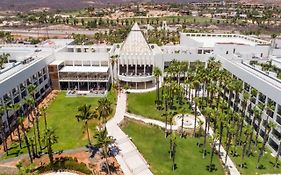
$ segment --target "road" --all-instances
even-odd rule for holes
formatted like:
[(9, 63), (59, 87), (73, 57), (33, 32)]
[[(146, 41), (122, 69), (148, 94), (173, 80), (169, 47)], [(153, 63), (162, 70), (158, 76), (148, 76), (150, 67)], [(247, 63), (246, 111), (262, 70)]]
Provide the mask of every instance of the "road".
[(92, 35), (98, 32), (104, 32), (108, 30), (109, 29), (99, 29), (92, 31), (94, 30), (78, 29), (47, 29), (49, 30), (43, 29), (0, 29), (2, 31), (10, 32), (14, 35), (18, 35), (26, 37), (66, 37), (74, 33), (75, 34), (79, 34)]

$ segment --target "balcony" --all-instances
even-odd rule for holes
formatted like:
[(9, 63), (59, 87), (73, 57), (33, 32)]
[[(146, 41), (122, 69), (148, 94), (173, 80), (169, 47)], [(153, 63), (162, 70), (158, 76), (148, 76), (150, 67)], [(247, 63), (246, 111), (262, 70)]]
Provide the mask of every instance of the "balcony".
[(143, 82), (154, 81), (155, 79), (155, 77), (151, 75), (149, 76), (140, 76), (134, 75), (136, 76), (132, 75), (134, 76), (119, 75), (118, 76), (119, 80), (121, 80), (127, 82)]

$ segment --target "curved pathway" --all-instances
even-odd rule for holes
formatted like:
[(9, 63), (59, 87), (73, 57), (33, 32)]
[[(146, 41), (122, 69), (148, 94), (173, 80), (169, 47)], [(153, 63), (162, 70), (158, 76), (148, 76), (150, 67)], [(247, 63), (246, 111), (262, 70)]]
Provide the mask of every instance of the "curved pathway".
[[(165, 123), (161, 121), (156, 120), (147, 118), (142, 116), (137, 115), (128, 113), (126, 111), (125, 116), (126, 117), (142, 122), (147, 123), (145, 124), (150, 124), (161, 127), (161, 128), (165, 128)], [(227, 164), (226, 166), (229, 170), (231, 175), (240, 175), (240, 174), (234, 163), (230, 158), (228, 155), (227, 160)], [(226, 154), (226, 153), (225, 149), (221, 146), (220, 153), (220, 159), (224, 162)], [(202, 126), (203, 129), (205, 129), (204, 127), (205, 123), (205, 118), (202, 114), (198, 116), (199, 119), (204, 122), (204, 123)], [(182, 125), (172, 125), (172, 130), (178, 130), (181, 126)], [(213, 135), (213, 131), (211, 127), (208, 134), (211, 136)], [(219, 143), (217, 140), (216, 145), (216, 149), (218, 152)], [(167, 128), (170, 128), (170, 126), (168, 123)], [(199, 112), (199, 109), (198, 110)]]
[(108, 132), (108, 135), (113, 137), (116, 141), (115, 143), (120, 150), (118, 154), (115, 157), (117, 160), (119, 164), (125, 175), (153, 175), (151, 171), (149, 170), (149, 166), (148, 164), (143, 157), (139, 152), (136, 147), (127, 135), (120, 129), (119, 124), (123, 121), (126, 110), (126, 106), (127, 96), (125, 93), (119, 93), (118, 96), (116, 111), (116, 112), (113, 118), (106, 123), (106, 127)]

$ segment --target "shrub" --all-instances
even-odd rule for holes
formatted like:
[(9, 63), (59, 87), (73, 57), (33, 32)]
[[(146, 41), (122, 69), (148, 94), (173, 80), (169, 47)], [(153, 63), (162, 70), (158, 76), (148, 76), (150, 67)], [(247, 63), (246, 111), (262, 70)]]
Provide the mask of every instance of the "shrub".
[(39, 173), (43, 173), (49, 171), (67, 170), (72, 170), (86, 174), (92, 174), (91, 170), (89, 170), (85, 163), (79, 163), (77, 159), (78, 158), (64, 157), (62, 158), (57, 158), (54, 163), (54, 167), (52, 168), (49, 164), (45, 166), (37, 167), (39, 168), (35, 169), (39, 171)]

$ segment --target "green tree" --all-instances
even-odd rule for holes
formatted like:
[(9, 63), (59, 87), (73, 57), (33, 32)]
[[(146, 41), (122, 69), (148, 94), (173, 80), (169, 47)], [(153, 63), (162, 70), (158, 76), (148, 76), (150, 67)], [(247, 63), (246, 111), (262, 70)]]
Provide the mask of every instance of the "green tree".
[(10, 54), (8, 53), (2, 53), (4, 54), (0, 55), (0, 69), (1, 69), (5, 68), (3, 67), (4, 63), (8, 63), (9, 61)]
[(215, 150), (216, 143), (218, 138), (217, 134), (214, 134), (213, 137), (209, 138), (211, 139), (211, 151), (210, 162), (208, 168), (209, 172), (213, 171), (215, 168), (213, 163), (213, 159)]
[(24, 135), (24, 138), (25, 142), (29, 157), (31, 164), (33, 161), (33, 159), (30, 147), (31, 146), (28, 138), (26, 130), (24, 126), (24, 117), (22, 114), (20, 117), (20, 123), (22, 131)]
[(78, 114), (74, 117), (76, 117), (79, 123), (80, 120), (84, 122), (84, 126), (86, 129), (88, 141), (88, 142), (91, 146), (90, 133), (89, 135), (88, 121), (94, 118), (95, 116), (95, 115), (91, 110), (91, 105), (84, 104), (84, 105), (78, 107)]
[(108, 146), (114, 142), (113, 138), (110, 136), (108, 136), (107, 129), (105, 128), (106, 129), (102, 129), (97, 132), (94, 137), (96, 141), (96, 146), (100, 147), (101, 149), (102, 147), (102, 153), (104, 156), (106, 160), (107, 173), (110, 174), (111, 174), (110, 167), (109, 169), (108, 154)]
[(274, 123), (270, 121), (271, 122), (267, 123), (265, 128), (266, 128), (264, 137), (263, 138), (263, 142), (261, 147), (260, 150), (257, 162), (256, 168), (258, 169), (260, 166), (260, 161), (262, 157), (264, 152), (265, 146), (269, 138), (269, 134), (271, 131), (273, 127), (274, 129), (275, 125)]
[(53, 169), (54, 162), (53, 153), (53, 145), (57, 143), (58, 142), (58, 138), (55, 133), (55, 131), (51, 129), (47, 129), (44, 134), (43, 141), (45, 144), (47, 148), (47, 151), (50, 163), (50, 165)]
[(98, 104), (97, 109), (99, 115), (98, 118), (102, 123), (104, 123), (109, 115), (112, 113), (113, 107), (112, 109), (112, 104), (110, 100), (107, 99), (109, 98), (103, 97), (105, 98), (100, 98), (102, 99), (98, 100)]
[(156, 67), (154, 67), (153, 72), (154, 77), (155, 75), (156, 80), (156, 84), (157, 90), (156, 88), (157, 93), (157, 97), (156, 101), (158, 105), (159, 101), (159, 95), (160, 97), (159, 93), (159, 89), (161, 87), (159, 87), (160, 82), (159, 79), (161, 75), (162, 77), (162, 73), (160, 69), (161, 68)]

